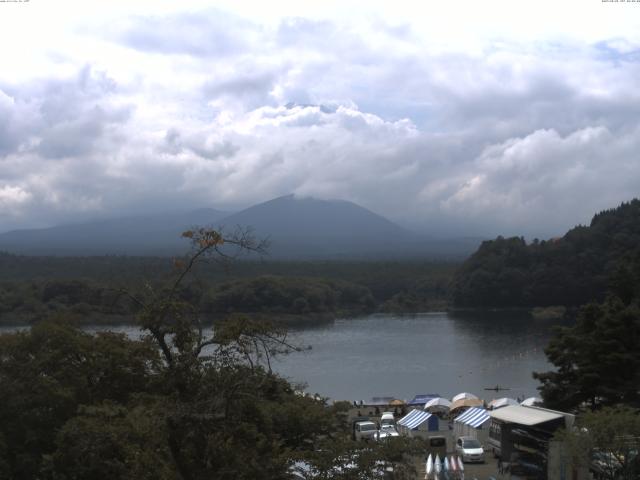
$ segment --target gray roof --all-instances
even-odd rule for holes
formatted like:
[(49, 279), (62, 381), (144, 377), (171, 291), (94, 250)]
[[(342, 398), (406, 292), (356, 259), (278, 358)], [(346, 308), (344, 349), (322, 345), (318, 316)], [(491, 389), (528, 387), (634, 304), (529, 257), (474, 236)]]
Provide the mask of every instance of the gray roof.
[(555, 420), (564, 418), (567, 414), (550, 410), (533, 407), (522, 406), (518, 405), (511, 405), (489, 412), (491, 417), (505, 422), (531, 426)]

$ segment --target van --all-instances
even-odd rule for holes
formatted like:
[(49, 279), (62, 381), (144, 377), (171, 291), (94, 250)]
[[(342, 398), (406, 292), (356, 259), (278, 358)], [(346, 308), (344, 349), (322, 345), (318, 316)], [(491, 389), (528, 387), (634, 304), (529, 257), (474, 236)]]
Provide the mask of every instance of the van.
[(368, 421), (363, 421), (355, 423), (354, 428), (354, 437), (356, 441), (363, 440), (371, 440), (375, 439), (378, 433), (378, 430), (374, 422)]
[(383, 412), (380, 421), (380, 425), (381, 427), (385, 425), (395, 425), (395, 420), (394, 413), (392, 412)]

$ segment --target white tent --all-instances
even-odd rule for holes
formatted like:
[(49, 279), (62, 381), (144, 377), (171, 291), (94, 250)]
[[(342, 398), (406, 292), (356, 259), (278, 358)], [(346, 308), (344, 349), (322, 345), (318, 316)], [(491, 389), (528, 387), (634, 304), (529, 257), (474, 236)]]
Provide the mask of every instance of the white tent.
[(451, 401), (454, 403), (457, 401), (465, 399), (478, 399), (478, 397), (473, 394), (467, 392), (463, 392), (454, 396)]
[(438, 397), (430, 400), (425, 404), (424, 408), (425, 410), (433, 413), (436, 412), (445, 412), (445, 413), (449, 411), (451, 406), (451, 402), (443, 397)]
[(488, 411), (483, 408), (470, 408), (454, 419), (454, 434), (456, 438), (463, 436), (468, 436), (477, 439), (480, 443), (484, 445), (488, 439), (490, 418)]
[(495, 399), (491, 401), (488, 405), (489, 409), (495, 409), (503, 407), (510, 405), (518, 405), (518, 404), (517, 400), (510, 398), (506, 397), (502, 397), (502, 398)]
[(525, 406), (533, 406), (540, 405), (544, 402), (541, 398), (537, 397), (530, 397), (523, 400), (520, 404), (520, 405)]

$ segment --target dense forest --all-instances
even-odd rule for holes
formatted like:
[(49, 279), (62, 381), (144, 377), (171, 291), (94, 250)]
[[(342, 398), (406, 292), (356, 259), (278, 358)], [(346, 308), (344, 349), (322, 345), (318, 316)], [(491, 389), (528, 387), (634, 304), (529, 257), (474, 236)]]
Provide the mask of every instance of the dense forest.
[(635, 199), (614, 209), (602, 211), (594, 216), (589, 226), (578, 226), (567, 232), (564, 237), (545, 241), (534, 240), (529, 244), (522, 237), (507, 238), (499, 237), (492, 241), (483, 242), (479, 249), (462, 266), (456, 274), (451, 287), (452, 304), (457, 307), (540, 307), (556, 305), (577, 306), (593, 301), (603, 301), (608, 287), (628, 275), (628, 265), (640, 256), (640, 200)]
[[(204, 269), (182, 287), (181, 293), (204, 312), (213, 316), (235, 312), (288, 315), (290, 320), (302, 315), (321, 314), (325, 316), (354, 315), (375, 311), (396, 312), (412, 312), (446, 308), (447, 289), (457, 264), (429, 261), (368, 262), (326, 261), (321, 262), (249, 261), (240, 260), (221, 267)], [(122, 295), (122, 291), (144, 288), (161, 288), (163, 281), (172, 276), (175, 262), (168, 258), (104, 256), (98, 257), (35, 257), (0, 254), (0, 323), (9, 324), (29, 323), (62, 313), (73, 314), (83, 323), (113, 323), (130, 322), (137, 311), (136, 305)]]

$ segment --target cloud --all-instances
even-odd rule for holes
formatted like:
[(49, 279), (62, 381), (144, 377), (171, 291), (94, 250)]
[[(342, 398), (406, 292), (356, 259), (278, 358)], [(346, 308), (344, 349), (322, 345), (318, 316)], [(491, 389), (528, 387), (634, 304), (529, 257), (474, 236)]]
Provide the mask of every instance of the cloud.
[[(70, 29), (65, 41), (51, 37), (53, 55), (23, 82), (0, 72), (0, 174), (2, 229), (157, 210), (213, 207), (233, 210), (288, 193), (351, 200), (417, 228), (439, 234), (499, 234), (556, 235), (595, 213), (639, 194), (640, 171), (636, 157), (640, 140), (638, 79), (637, 40), (617, 31), (591, 42), (559, 36), (528, 41), (507, 37), (481, 37), (470, 50), (423, 33), (418, 22), (363, 16), (345, 22), (336, 18), (286, 17), (271, 22), (211, 9), (169, 14), (121, 16), (118, 21), (93, 19), (92, 27)], [(21, 216), (9, 221), (7, 211), (19, 211)]]
[(250, 22), (220, 10), (211, 9), (195, 13), (180, 13), (170, 16), (136, 16), (128, 19), (116, 29), (115, 38), (128, 46), (141, 51), (160, 54), (171, 54), (190, 55), (206, 57), (214, 57), (233, 55), (247, 50), (254, 35), (259, 28)]
[(462, 173), (457, 180), (458, 188), (440, 202), (445, 212), (462, 219), (481, 219), (491, 225), (497, 225), (511, 234), (521, 233), (533, 235), (542, 231), (548, 235), (553, 232), (562, 233), (569, 224), (588, 223), (592, 214), (608, 205), (612, 206), (638, 195), (637, 181), (640, 177), (640, 164), (636, 161), (640, 140), (640, 129), (621, 135), (614, 135), (606, 128), (601, 126), (579, 129), (564, 137), (554, 130), (540, 130), (521, 138), (513, 138), (499, 144), (489, 146), (474, 161), (467, 172)]
[(0, 212), (4, 212), (4, 214), (11, 214), (16, 213), (15, 209), (27, 202), (31, 199), (31, 194), (25, 190), (18, 186), (4, 185), (6, 186), (0, 186)]

